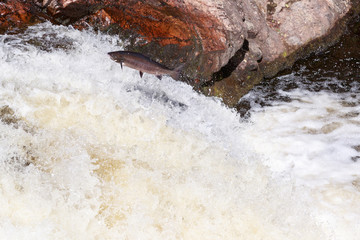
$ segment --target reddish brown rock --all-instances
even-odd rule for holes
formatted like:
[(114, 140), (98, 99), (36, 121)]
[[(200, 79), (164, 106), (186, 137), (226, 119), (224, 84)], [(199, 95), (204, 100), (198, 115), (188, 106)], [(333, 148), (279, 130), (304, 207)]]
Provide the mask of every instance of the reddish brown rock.
[(14, 28), (20, 27), (27, 24), (32, 24), (36, 22), (39, 22), (37, 17), (32, 13), (33, 11), (33, 7), (31, 3), (25, 1), (23, 2), (18, 1), (14, 0), (8, 0), (10, 1), (6, 1), (0, 2), (0, 33), (4, 32), (10, 29), (10, 30)]
[[(93, 14), (74, 22), (77, 27), (85, 26), (90, 22), (102, 30), (107, 30), (115, 27), (121, 29), (121, 33), (127, 37), (133, 38), (132, 44), (129, 48), (133, 50), (141, 51), (160, 61), (167, 63), (169, 67), (174, 67), (182, 63), (187, 63), (187, 75), (193, 78), (210, 79), (212, 73), (217, 71), (226, 64), (230, 57), (234, 55), (237, 50), (240, 49), (246, 33), (242, 25), (237, 23), (242, 21), (243, 14), (239, 5), (235, 2), (223, 8), (215, 1), (177, 1), (173, 0), (165, 1), (139, 1), (129, 0), (125, 1), (103, 1), (100, 9)], [(237, 11), (227, 12), (227, 8), (237, 9)], [(62, 19), (62, 21), (70, 21), (74, 19)], [(58, 8), (60, 13), (62, 8)], [(234, 16), (228, 14), (234, 14)]]

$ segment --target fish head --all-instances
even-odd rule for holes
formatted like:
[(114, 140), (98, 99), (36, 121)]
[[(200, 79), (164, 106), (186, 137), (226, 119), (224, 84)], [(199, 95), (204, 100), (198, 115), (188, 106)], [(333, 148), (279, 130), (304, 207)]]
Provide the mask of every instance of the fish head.
[(108, 52), (108, 54), (112, 60), (116, 61), (114, 62), (123, 63), (124, 61), (124, 57), (122, 53), (120, 52), (122, 51), (118, 51), (114, 52)]

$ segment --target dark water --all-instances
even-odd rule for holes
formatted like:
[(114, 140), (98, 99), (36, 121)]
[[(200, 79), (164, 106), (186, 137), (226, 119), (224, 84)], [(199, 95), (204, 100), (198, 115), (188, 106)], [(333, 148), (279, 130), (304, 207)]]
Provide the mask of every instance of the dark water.
[(278, 101), (288, 102), (292, 99), (285, 93), (299, 89), (306, 90), (312, 92), (328, 91), (335, 93), (349, 93), (356, 94), (360, 93), (360, 15), (348, 26), (347, 31), (335, 45), (322, 52), (314, 53), (305, 59), (298, 60), (292, 68), (283, 71), (275, 77), (271, 79), (266, 79), (261, 83), (257, 85), (245, 96), (241, 99), (237, 107), (238, 111), (244, 116), (249, 116), (249, 110), (254, 106), (270, 106), (273, 102)]

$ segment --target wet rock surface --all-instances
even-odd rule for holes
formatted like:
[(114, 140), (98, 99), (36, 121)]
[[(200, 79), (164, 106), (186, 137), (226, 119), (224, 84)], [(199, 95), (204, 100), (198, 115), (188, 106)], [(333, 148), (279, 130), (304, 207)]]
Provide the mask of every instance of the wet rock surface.
[(40, 13), (34, 10), (34, 6), (32, 2), (27, 1), (8, 0), (10, 1), (0, 1), (0, 33), (2, 34), (5, 32), (14, 28), (18, 28), (24, 26), (41, 22), (40, 18)]
[(170, 68), (185, 64), (182, 80), (190, 84), (203, 93), (220, 97), (230, 106), (235, 105), (241, 96), (248, 92), (253, 86), (264, 78), (271, 77), (282, 70), (291, 67), (296, 60), (318, 50), (334, 44), (344, 31), (347, 20), (360, 11), (360, 0), (346, 0), (342, 1), (332, 0), (251, 0), (231, 1), (203, 0), (152, 0), (148, 1), (128, 0), (113, 1), (109, 0), (44, 0), (22, 1), (11, 0), (0, 2), (0, 28), (2, 32), (46, 20), (59, 24), (70, 24), (79, 29), (86, 28), (90, 25), (95, 29), (119, 35), (128, 43), (125, 49), (140, 52), (165, 65)]
[[(348, 94), (353, 97), (353, 102), (343, 102), (345, 108), (351, 106), (358, 106), (360, 103), (357, 97), (360, 93), (360, 15), (351, 21), (345, 33), (335, 45), (322, 52), (312, 53), (308, 58), (297, 61), (291, 69), (287, 69), (281, 72), (275, 77), (254, 86), (250, 92), (240, 100), (236, 107), (242, 116), (248, 117), (253, 106), (270, 106), (274, 103), (285, 102), (291, 101), (287, 93), (298, 90), (306, 91), (312, 93), (322, 92), (323, 91), (338, 94)], [(356, 116), (360, 113), (354, 113)]]
[(314, 1), (299, 0), (295, 1), (270, 0), (266, 1), (258, 0), (246, 5), (245, 12), (245, 25), (248, 30), (246, 39), (249, 41), (249, 50), (246, 54), (243, 62), (240, 63), (235, 71), (227, 78), (217, 82), (212, 86), (203, 90), (208, 94), (222, 97), (227, 104), (233, 105), (257, 83), (266, 78), (270, 78), (276, 75), (279, 71), (290, 68), (296, 60), (303, 58), (314, 52), (319, 52), (336, 43), (336, 42), (346, 29), (346, 25), (349, 19), (358, 14), (359, 1), (328, 1), (324, 0)]

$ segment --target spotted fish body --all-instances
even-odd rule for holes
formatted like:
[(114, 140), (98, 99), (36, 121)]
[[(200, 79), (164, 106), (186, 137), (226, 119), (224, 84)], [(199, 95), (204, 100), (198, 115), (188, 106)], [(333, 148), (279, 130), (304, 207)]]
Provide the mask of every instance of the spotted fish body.
[(114, 52), (110, 52), (108, 53), (113, 60), (121, 64), (126, 66), (140, 71), (140, 75), (142, 78), (143, 72), (155, 75), (160, 79), (162, 75), (170, 75), (173, 79), (178, 80), (179, 76), (182, 66), (173, 70), (169, 69), (166, 67), (139, 53), (127, 51), (116, 51)]

